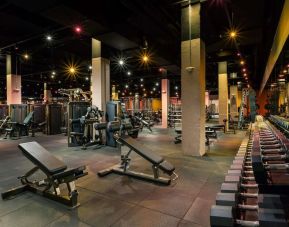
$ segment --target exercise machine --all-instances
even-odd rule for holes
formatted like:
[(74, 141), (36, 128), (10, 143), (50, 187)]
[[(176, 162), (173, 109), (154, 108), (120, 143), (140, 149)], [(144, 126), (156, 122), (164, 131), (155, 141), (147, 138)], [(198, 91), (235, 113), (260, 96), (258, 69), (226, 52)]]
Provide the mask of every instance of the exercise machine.
[[(176, 180), (178, 177), (175, 172), (175, 167), (170, 163), (166, 161), (160, 156), (153, 151), (136, 140), (130, 137), (124, 136), (119, 135), (120, 125), (118, 121), (108, 122), (108, 130), (113, 133), (114, 133), (114, 137), (119, 146), (123, 146), (128, 147), (128, 151), (121, 155), (121, 162), (114, 166), (103, 170), (98, 172), (99, 177), (103, 177), (109, 174), (114, 173), (122, 175), (125, 175), (143, 180), (144, 180), (161, 184), (168, 185), (171, 183), (171, 180)], [(134, 171), (131, 171), (129, 168), (131, 161), (130, 154), (134, 152), (139, 155), (146, 160), (151, 163), (152, 167), (153, 174), (152, 175)], [(161, 177), (159, 171), (160, 173), (160, 169), (164, 174), (171, 176), (169, 178)], [(172, 175), (175, 178), (171, 179)]]
[(6, 116), (3, 120), (0, 120), (0, 134), (2, 134), (5, 130), (7, 126), (10, 119), (10, 116)]
[[(36, 142), (30, 142), (26, 143), (22, 143), (18, 145), (24, 156), (28, 159), (35, 165), (32, 169), (22, 176), (19, 177), (20, 181), (22, 185), (14, 188), (1, 194), (3, 200), (12, 198), (17, 195), (23, 192), (28, 191), (41, 195), (49, 199), (56, 201), (65, 205), (71, 208), (79, 206), (78, 199), (78, 192), (75, 186), (75, 180), (88, 174), (85, 170), (86, 168), (85, 166), (81, 166), (77, 168), (68, 169), (66, 165), (62, 161), (58, 159), (43, 147)], [(46, 177), (42, 179), (36, 179), (30, 180), (34, 175), (38, 171), (42, 171)], [(68, 194), (66, 195), (61, 195), (61, 185), (66, 185)]]
[(29, 130), (32, 129), (32, 135), (33, 137), (34, 135), (34, 131), (32, 128), (33, 124), (33, 116), (34, 112), (30, 112), (25, 118), (22, 123), (10, 121), (7, 122), (8, 126), (5, 130), (6, 133), (4, 138), (7, 139), (8, 135), (9, 135), (10, 138), (15, 137), (15, 132), (17, 132), (19, 138), (22, 136), (28, 136), (29, 134)]

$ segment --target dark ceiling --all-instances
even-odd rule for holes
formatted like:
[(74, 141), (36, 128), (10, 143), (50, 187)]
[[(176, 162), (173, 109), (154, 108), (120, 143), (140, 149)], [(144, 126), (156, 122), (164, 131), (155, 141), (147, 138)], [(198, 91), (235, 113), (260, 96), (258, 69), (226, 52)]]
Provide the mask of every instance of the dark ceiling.
[[(52, 0), (2, 0), (0, 4), (0, 81), (1, 85), (0, 96), (5, 96), (5, 54), (9, 53), (18, 54), (21, 65), (21, 69), (23, 92), (25, 96), (39, 96), (43, 87), (43, 82), (47, 82), (54, 91), (61, 87), (82, 87), (89, 90), (89, 83), (86, 79), (90, 74), (89, 66), (91, 59), (91, 38), (93, 37), (102, 41), (104, 45), (103, 55), (111, 60), (111, 73), (112, 83), (118, 85), (118, 90), (123, 91), (126, 84), (130, 85), (131, 93), (139, 91), (140, 78), (144, 78), (144, 83), (147, 90), (152, 88), (162, 78), (162, 74), (159, 70), (160, 66), (168, 70), (168, 77), (172, 81), (171, 86), (175, 93), (180, 91), (180, 64), (181, 4), (176, 0), (104, 0), (100, 1)], [(266, 0), (208, 0), (202, 4), (202, 35), (206, 43), (207, 61), (206, 71), (207, 89), (217, 89), (217, 61), (228, 61), (228, 72), (238, 72), (238, 80), (242, 80), (240, 60), (236, 53), (240, 52), (245, 61), (252, 87), (258, 88), (261, 80), (282, 7), (284, 1)], [(147, 67), (141, 66), (137, 60), (145, 40), (148, 44), (148, 48), (152, 55), (153, 62)], [(65, 74), (64, 65), (71, 61), (76, 62), (80, 67), (80, 75), (74, 79), (68, 78)], [(235, 27), (238, 32), (238, 38), (234, 41), (227, 40), (227, 32), (230, 27)], [(120, 55), (128, 58), (127, 67), (120, 69), (115, 62)], [(72, 28), (77, 25), (82, 26), (83, 33), (77, 35)], [(46, 34), (52, 34), (54, 40), (49, 43), (44, 39)], [(29, 53), (29, 60), (23, 60), (22, 53)], [(160, 92), (158, 87), (152, 96), (158, 96)], [(55, 78), (51, 78), (51, 71), (56, 71)], [(128, 76), (126, 71), (131, 71), (132, 75)], [(236, 83), (235, 79), (230, 83)]]

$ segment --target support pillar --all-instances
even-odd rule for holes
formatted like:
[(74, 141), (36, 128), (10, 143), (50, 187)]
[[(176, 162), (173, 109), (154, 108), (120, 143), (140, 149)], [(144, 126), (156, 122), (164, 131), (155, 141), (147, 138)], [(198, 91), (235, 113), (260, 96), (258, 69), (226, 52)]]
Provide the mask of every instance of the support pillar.
[(286, 115), (289, 116), (289, 82), (287, 82), (285, 87), (286, 91), (287, 102), (286, 109)]
[(286, 110), (285, 109), (284, 103), (285, 105), (286, 89), (284, 82), (283, 84), (278, 85), (280, 86), (279, 98), (278, 105), (279, 109), (279, 113), (283, 112), (282, 113), (284, 114)]
[(106, 104), (110, 99), (110, 62), (109, 60), (102, 57), (101, 56), (101, 42), (97, 40), (92, 38), (92, 63), (91, 84), (92, 100), (92, 104), (97, 106), (100, 110), (105, 111), (106, 111)]
[(51, 94), (51, 90), (47, 89), (47, 83), (44, 83), (44, 92), (43, 96), (44, 94), (43, 99), (44, 103), (47, 103), (51, 102), (52, 95)]
[(8, 105), (13, 104), (21, 104), (22, 99), (21, 84), (21, 75), (18, 75), (18, 71), (17, 66), (18, 68), (17, 61), (17, 57), (9, 55), (6, 55), (6, 70), (7, 78), (6, 76), (7, 82), (7, 90), (6, 88), (7, 96), (7, 103)]
[(140, 97), (138, 93), (135, 93), (134, 100), (134, 110), (138, 112), (140, 112)]
[(238, 89), (237, 85), (233, 85), (231, 86), (230, 87), (230, 114), (231, 118), (235, 121), (238, 121), (238, 96), (239, 92), (238, 94)]
[(162, 128), (168, 128), (168, 110), (170, 95), (170, 89), (169, 80), (167, 79), (162, 79), (161, 84), (161, 89), (162, 93), (161, 97), (162, 111)]
[(206, 107), (208, 107), (210, 103), (209, 102), (210, 100), (209, 95), (209, 91), (206, 91), (205, 94), (205, 103)]
[(182, 109), (182, 150), (185, 155), (196, 156), (203, 156), (205, 153), (205, 89), (205, 45), (200, 36), (201, 32), (200, 13), (201, 6), (200, 1), (192, 5), (187, 5), (182, 8), (182, 32), (181, 55), (181, 75)]
[[(226, 119), (228, 120), (228, 87), (227, 68), (227, 62), (219, 62), (218, 65), (218, 83), (219, 101), (219, 124), (224, 124), (224, 119)], [(226, 130), (228, 130), (228, 121), (226, 123)]]
[(113, 101), (117, 101), (118, 99), (118, 92), (116, 90), (116, 86), (114, 85), (112, 85), (111, 100)]

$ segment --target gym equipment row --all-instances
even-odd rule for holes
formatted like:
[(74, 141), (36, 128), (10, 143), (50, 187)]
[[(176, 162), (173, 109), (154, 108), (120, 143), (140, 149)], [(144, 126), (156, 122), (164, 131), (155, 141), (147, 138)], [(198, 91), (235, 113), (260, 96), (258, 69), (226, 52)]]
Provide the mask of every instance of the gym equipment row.
[(118, 102), (108, 102), (106, 115), (95, 106), (91, 106), (90, 102), (77, 101), (73, 101), (68, 103), (68, 130), (67, 134), (68, 138), (68, 146), (82, 146), (82, 149), (85, 149), (90, 146), (97, 146), (94, 148), (99, 148), (106, 145), (112, 147), (116, 147), (117, 144), (113, 134), (108, 127), (109, 122), (114, 122), (112, 121), (118, 120), (121, 126), (119, 134), (124, 135), (126, 134), (132, 137), (137, 138), (140, 127), (136, 126), (133, 126), (131, 118), (129, 118), (124, 110), (120, 108), (121, 104)]
[[(3, 200), (13, 198), (17, 195), (26, 191), (29, 191), (63, 204), (71, 208), (75, 208), (79, 205), (78, 200), (78, 192), (75, 185), (75, 180), (88, 174), (85, 170), (86, 166), (82, 166), (75, 168), (69, 168), (60, 160), (54, 156), (37, 142), (30, 142), (26, 143), (22, 143), (18, 145), (24, 156), (32, 162), (35, 166), (25, 174), (17, 178), (21, 181), (21, 186), (16, 187), (1, 194)], [(118, 144), (129, 147), (129, 151), (125, 154), (121, 156), (121, 164), (99, 172), (98, 175), (102, 177), (110, 173), (116, 173), (144, 180), (167, 185), (171, 183), (171, 178), (165, 178), (160, 176), (159, 171), (160, 170), (171, 177), (174, 176), (173, 180), (177, 179), (174, 166), (148, 148), (142, 145), (136, 140), (126, 134), (121, 134), (123, 125), (122, 125), (117, 121), (109, 122), (107, 126), (110, 132), (114, 134), (114, 137)], [(129, 156), (133, 150), (135, 152), (152, 164), (153, 175), (131, 171), (129, 169), (131, 159)], [(67, 196), (61, 193), (62, 185), (65, 185), (67, 189)], [(41, 171), (47, 176), (39, 180), (39, 175), (35, 172)]]
[(257, 116), (257, 122), (252, 125), (247, 134), (247, 138), (243, 140), (238, 152), (225, 178), (224, 182), (221, 186), (221, 192), (217, 194), (216, 201), (216, 205), (211, 206), (211, 214), (210, 216), (211, 226), (288, 226), (288, 192), (289, 179), (286, 170), (287, 164), (279, 152), (288, 152), (287, 147), (283, 145), (289, 142), (281, 132), (271, 126), (268, 122), (264, 122), (262, 116)]
[(28, 132), (31, 131), (33, 137), (36, 131), (41, 131), (48, 134), (57, 134), (61, 133), (60, 129), (61, 125), (61, 121), (63, 109), (63, 105), (59, 104), (50, 104), (46, 105), (42, 104), (12, 104), (9, 106), (5, 105), (1, 105), (0, 108), (1, 112), (6, 114), (0, 122), (0, 133), (5, 133), (5, 139), (8, 135), (11, 139), (12, 138), (28, 135)]

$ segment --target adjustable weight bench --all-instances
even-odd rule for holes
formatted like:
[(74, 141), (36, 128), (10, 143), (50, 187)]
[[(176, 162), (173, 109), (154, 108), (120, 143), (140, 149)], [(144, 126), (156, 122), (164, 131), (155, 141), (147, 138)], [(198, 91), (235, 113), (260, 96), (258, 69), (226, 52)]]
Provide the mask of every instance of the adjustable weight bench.
[[(166, 161), (160, 156), (147, 147), (146, 147), (141, 144), (136, 140), (130, 137), (118, 137), (115, 135), (114, 137), (120, 145), (126, 146), (130, 149), (127, 154), (121, 156), (121, 163), (110, 168), (98, 172), (98, 175), (101, 177), (105, 176), (111, 173), (122, 174), (120, 175), (125, 175), (143, 180), (145, 180), (162, 184), (169, 185), (171, 181), (171, 176), (173, 175), (175, 176), (174, 181), (178, 177), (174, 171), (175, 167), (173, 165)], [(129, 156), (133, 150), (135, 152), (139, 155), (148, 161), (152, 164), (153, 175), (132, 171), (129, 170), (129, 164), (131, 160)], [(159, 177), (159, 170), (162, 170), (166, 174), (170, 176), (170, 178)]]
[[(88, 174), (88, 173), (84, 171), (87, 168), (84, 166), (72, 169), (68, 169), (66, 165), (62, 161), (58, 159), (43, 147), (36, 142), (29, 142), (27, 143), (22, 143), (18, 145), (24, 156), (30, 160), (35, 166), (29, 171), (25, 175), (18, 177), (21, 181), (22, 185), (5, 192), (1, 194), (3, 200), (7, 199), (12, 198), (18, 194), (27, 191), (33, 192), (41, 195), (45, 197), (63, 204), (71, 208), (75, 208), (79, 205), (77, 201), (78, 193), (75, 186), (75, 180)], [(41, 180), (36, 180), (30, 181), (28, 178), (32, 176), (32, 175), (40, 169), (47, 177)], [(68, 195), (61, 195), (60, 184), (66, 184), (68, 191)]]
[(142, 129), (144, 125), (147, 129), (149, 129), (150, 132), (152, 132), (151, 126), (152, 128), (154, 125), (154, 123), (150, 122), (148, 122), (140, 117), (136, 116), (134, 117), (140, 122), (141, 122), (142, 125), (141, 128)]

